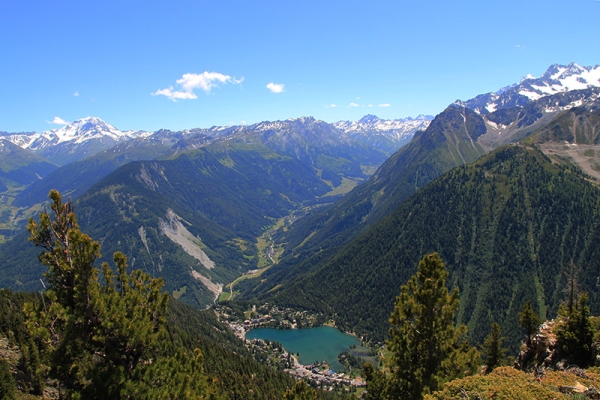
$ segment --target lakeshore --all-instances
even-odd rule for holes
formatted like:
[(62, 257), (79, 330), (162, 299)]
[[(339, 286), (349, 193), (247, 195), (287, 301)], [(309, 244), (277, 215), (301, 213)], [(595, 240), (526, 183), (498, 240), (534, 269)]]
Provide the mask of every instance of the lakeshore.
[(315, 364), (316, 361), (326, 361), (330, 369), (336, 371), (340, 371), (345, 368), (338, 362), (338, 355), (344, 351), (349, 351), (352, 346), (360, 346), (360, 340), (354, 336), (346, 334), (335, 328), (328, 326), (321, 326), (319, 327), (291, 330), (287, 330), (268, 328), (259, 328), (251, 330), (246, 333), (246, 339), (259, 339), (279, 342), (285, 349), (293, 354), (299, 355), (299, 362), (304, 365)]

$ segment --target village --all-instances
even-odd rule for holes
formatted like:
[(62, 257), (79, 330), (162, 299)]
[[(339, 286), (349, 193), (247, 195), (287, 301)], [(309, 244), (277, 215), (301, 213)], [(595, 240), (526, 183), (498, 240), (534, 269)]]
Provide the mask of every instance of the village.
[[(240, 315), (225, 307), (217, 307), (217, 312), (221, 320), (226, 323), (236, 336), (244, 341), (251, 352), (259, 362), (282, 370), (299, 380), (304, 380), (312, 386), (324, 390), (355, 393), (360, 388), (364, 388), (366, 384), (359, 374), (354, 373), (334, 372), (326, 361), (305, 365), (300, 364), (297, 356), (288, 352), (277, 342), (259, 339), (246, 340), (246, 333), (253, 329), (260, 328), (289, 329), (297, 329), (314, 327), (326, 324), (333, 325), (333, 321), (328, 321), (321, 315), (285, 308), (281, 309), (276, 306), (265, 304), (259, 307), (253, 306), (251, 311), (244, 312), (242, 320)], [(341, 355), (341, 359), (345, 359), (346, 355)]]

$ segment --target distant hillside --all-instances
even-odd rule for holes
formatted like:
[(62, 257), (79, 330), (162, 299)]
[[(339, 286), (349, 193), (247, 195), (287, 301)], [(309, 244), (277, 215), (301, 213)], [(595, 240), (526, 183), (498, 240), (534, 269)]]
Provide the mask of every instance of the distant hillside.
[[(167, 288), (175, 297), (200, 308), (211, 304), (218, 295), (222, 286), (249, 270), (257, 268), (258, 258), (256, 243), (264, 228), (303, 204), (330, 191), (331, 187), (320, 178), (317, 170), (297, 160), (273, 152), (264, 146), (240, 142), (226, 142), (179, 155), (171, 160), (132, 162), (120, 167), (82, 195), (75, 204), (82, 228), (85, 232), (100, 239), (106, 257), (119, 249), (129, 256), (132, 266), (165, 278)], [(0, 286), (23, 290), (36, 290), (40, 285), (41, 271), (31, 244), (22, 236), (0, 247), (1, 273)]]
[(546, 126), (538, 130), (527, 139), (526, 143), (535, 143), (546, 154), (558, 162), (568, 162), (578, 166), (587, 174), (600, 181), (600, 99), (587, 106), (577, 107), (566, 111)]
[(4, 185), (13, 186), (27, 185), (42, 179), (58, 167), (57, 166), (30, 151), (25, 150), (0, 136), (0, 180)]
[(33, 211), (12, 205), (19, 192), (28, 186), (41, 181), (49, 174), (56, 170), (57, 166), (40, 156), (22, 148), (14, 144), (0, 135), (0, 244), (10, 238), (24, 226), (28, 213)]
[(33, 183), (17, 195), (13, 204), (22, 207), (45, 202), (50, 189), (57, 189), (66, 197), (77, 198), (86, 190), (120, 166), (132, 161), (145, 160), (152, 160), (169, 151), (172, 146), (176, 144), (182, 137), (173, 132), (167, 136), (158, 132), (150, 137), (141, 139), (134, 139), (122, 142), (108, 149), (89, 157), (68, 164), (53, 171), (43, 179)]

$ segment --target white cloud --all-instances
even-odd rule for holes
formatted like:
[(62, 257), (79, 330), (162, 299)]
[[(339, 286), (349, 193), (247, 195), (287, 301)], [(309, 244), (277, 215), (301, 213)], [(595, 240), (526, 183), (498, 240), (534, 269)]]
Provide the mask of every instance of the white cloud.
[(333, 104), (325, 105), (325, 108), (336, 108), (337, 106), (336, 104), (332, 103)]
[(73, 95), (73, 96), (78, 97), (79, 96), (79, 92), (77, 91), (75, 91)]
[(69, 123), (69, 122), (57, 116), (56, 115), (52, 121), (46, 121), (51, 124), (62, 125), (68, 125)]
[(390, 107), (390, 104), (388, 103), (382, 103), (384, 104), (379, 104), (378, 107)]
[(351, 102), (348, 107), (359, 107), (359, 104), (352, 102)]
[(205, 93), (209, 93), (212, 89), (220, 84), (240, 84), (244, 78), (237, 79), (217, 72), (210, 72), (206, 71), (201, 74), (189, 73), (184, 74), (181, 79), (177, 79), (176, 83), (180, 86), (181, 90), (175, 90), (172, 85), (169, 88), (159, 89), (151, 95), (163, 95), (174, 101), (180, 100), (197, 99), (197, 95), (193, 92), (197, 89), (202, 89)]
[(284, 90), (284, 84), (276, 84), (272, 82), (271, 82), (265, 86), (273, 93), (282, 93)]
[(171, 86), (165, 89), (159, 89), (151, 95), (163, 95), (174, 101), (185, 99), (196, 99), (197, 97), (195, 93), (191, 92), (181, 91), (176, 91), (172, 89), (175, 89)]

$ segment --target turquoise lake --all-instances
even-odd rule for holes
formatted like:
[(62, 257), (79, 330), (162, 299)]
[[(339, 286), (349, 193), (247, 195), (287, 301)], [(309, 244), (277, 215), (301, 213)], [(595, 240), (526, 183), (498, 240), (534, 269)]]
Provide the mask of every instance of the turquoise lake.
[(311, 364), (318, 360), (319, 361), (326, 360), (329, 364), (331, 369), (337, 372), (343, 369), (337, 359), (338, 354), (345, 350), (348, 351), (351, 345), (360, 346), (360, 340), (354, 336), (343, 333), (334, 327), (322, 326), (321, 327), (295, 330), (280, 330), (269, 328), (262, 328), (254, 329), (246, 333), (246, 339), (260, 339), (280, 342), (286, 350), (294, 354), (299, 353), (299, 362), (304, 365)]

